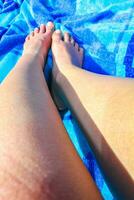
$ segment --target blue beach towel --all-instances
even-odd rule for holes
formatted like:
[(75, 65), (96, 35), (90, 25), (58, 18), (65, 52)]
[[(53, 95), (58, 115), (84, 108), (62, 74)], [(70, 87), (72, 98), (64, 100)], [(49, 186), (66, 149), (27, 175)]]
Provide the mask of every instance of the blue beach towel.
[[(46, 23), (49, 21), (54, 21), (56, 28), (60, 29), (63, 31), (69, 31), (75, 39), (85, 50), (85, 55), (83, 67), (85, 69), (96, 73), (124, 77), (134, 77), (134, 61), (133, 63), (134, 47), (133, 45), (134, 41), (133, 27), (134, 19), (134, 1), (132, 0), (87, 0), (13, 0), (0, 0), (0, 81), (1, 83), (13, 68), (21, 55), (24, 41), (27, 34), (42, 23)], [(94, 179), (105, 200), (114, 200), (114, 198), (110, 192), (101, 174), (91, 150), (86, 140), (77, 123), (69, 111), (63, 117), (63, 122), (74, 145), (84, 163)], [(51, 70), (52, 62), (51, 50), (48, 57), (46, 74), (45, 75), (48, 81)]]

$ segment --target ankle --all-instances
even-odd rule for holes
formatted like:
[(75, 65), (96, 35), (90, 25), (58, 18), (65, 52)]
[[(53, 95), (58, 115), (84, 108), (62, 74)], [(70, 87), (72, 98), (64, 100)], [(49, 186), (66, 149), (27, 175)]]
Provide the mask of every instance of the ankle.
[(53, 73), (57, 75), (55, 76), (59, 75), (57, 76), (65, 75), (71, 72), (72, 69), (73, 71), (74, 65), (70, 63), (58, 63), (58, 65), (56, 64), (53, 69)]
[[(25, 52), (25, 54), (24, 52), (16, 65), (16, 67), (21, 69), (24, 68), (22, 69), (26, 69), (28, 68), (29, 70), (35, 68), (33, 67), (39, 68), (43, 71), (44, 64), (44, 60), (43, 56), (37, 54)], [(18, 64), (19, 62), (19, 66)]]

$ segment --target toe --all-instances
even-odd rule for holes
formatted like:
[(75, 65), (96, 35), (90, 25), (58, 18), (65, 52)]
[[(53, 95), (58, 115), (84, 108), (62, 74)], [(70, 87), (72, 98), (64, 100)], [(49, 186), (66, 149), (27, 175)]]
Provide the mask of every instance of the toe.
[(64, 41), (68, 43), (69, 41), (70, 43), (70, 37), (69, 33), (65, 32), (64, 35)]
[(80, 53), (83, 54), (84, 53), (84, 49), (83, 48), (79, 48)]
[(52, 38), (54, 42), (58, 42), (62, 39), (62, 35), (60, 30), (56, 30), (53, 34)]
[(28, 41), (30, 38), (29, 34), (25, 39), (25, 41)]
[(34, 30), (34, 34), (39, 33), (39, 28), (35, 28)]
[(75, 47), (78, 51), (79, 50), (79, 46), (78, 43), (75, 43)]
[(73, 38), (71, 36), (71, 43), (74, 47), (75, 43), (75, 42)]
[(54, 24), (52, 22), (48, 22), (46, 26), (46, 32), (53, 32), (54, 30)]
[(34, 35), (34, 31), (32, 31), (30, 35), (30, 37), (33, 37)]
[(43, 24), (41, 24), (40, 27), (40, 33), (45, 33), (46, 29), (46, 26)]

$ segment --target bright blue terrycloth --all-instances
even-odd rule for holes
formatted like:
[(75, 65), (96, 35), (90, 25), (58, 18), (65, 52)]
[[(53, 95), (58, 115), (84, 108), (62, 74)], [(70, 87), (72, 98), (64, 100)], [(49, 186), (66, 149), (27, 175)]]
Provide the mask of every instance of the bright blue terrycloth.
[[(132, 0), (87, 0), (13, 0), (0, 0), (0, 83), (4, 79), (13, 67), (20, 56), (22, 52), (22, 48), (25, 37), (29, 32), (42, 23), (45, 23), (50, 20), (55, 22), (56, 27), (64, 31), (69, 31), (80, 45), (84, 47), (85, 51), (85, 56), (83, 68), (98, 73), (126, 77), (134, 77), (134, 65), (133, 61), (134, 49), (133, 43), (134, 43), (133, 27), (134, 21), (134, 1)], [(106, 200), (113, 200), (113, 198), (109, 191), (99, 170), (96, 162), (86, 141), (77, 124), (69, 112), (64, 116), (63, 121), (74, 144), (86, 166), (87, 166), (100, 190)], [(50, 51), (47, 66), (46, 76), (49, 77), (49, 73), (51, 69), (52, 61), (51, 53)]]

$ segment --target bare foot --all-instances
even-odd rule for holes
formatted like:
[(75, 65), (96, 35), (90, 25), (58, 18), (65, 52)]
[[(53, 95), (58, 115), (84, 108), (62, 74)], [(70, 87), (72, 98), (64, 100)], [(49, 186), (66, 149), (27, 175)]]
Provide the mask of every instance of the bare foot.
[(52, 38), (52, 45), (53, 61), (54, 65), (53, 68), (54, 74), (56, 70), (60, 71), (60, 72), (66, 68), (73, 66), (81, 67), (82, 66), (83, 58), (83, 49), (79, 47), (79, 46), (69, 34), (67, 33), (64, 34), (64, 40), (62, 40), (62, 34), (60, 30), (58, 30), (54, 32)]
[(52, 38), (52, 44), (53, 62), (52, 81), (52, 85), (51, 90), (53, 98), (59, 110), (62, 110), (66, 108), (66, 107), (61, 99), (59, 91), (56, 85), (56, 81), (57, 77), (58, 74), (64, 72), (64, 71), (66, 68), (75, 67), (80, 67), (82, 66), (83, 58), (83, 49), (79, 47), (79, 46), (69, 34), (67, 33), (64, 34), (64, 40), (62, 40), (62, 34), (60, 30), (58, 30), (54, 32)]
[(52, 22), (48, 22), (46, 26), (43, 24), (39, 27), (41, 28), (35, 28), (35, 29), (31, 34), (27, 36), (24, 45), (24, 49), (23, 54), (30, 54), (34, 56), (37, 55), (40, 60), (42, 66), (44, 66), (43, 64), (45, 60), (49, 49), (51, 45), (52, 38), (52, 34), (54, 29), (54, 24)]

